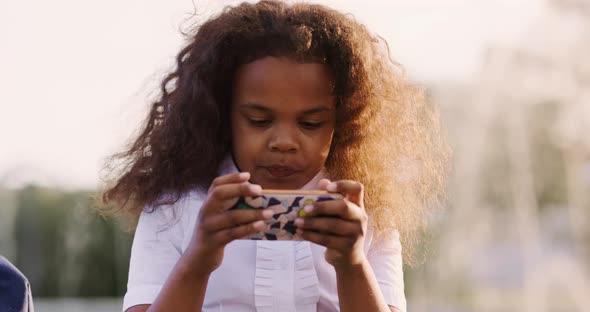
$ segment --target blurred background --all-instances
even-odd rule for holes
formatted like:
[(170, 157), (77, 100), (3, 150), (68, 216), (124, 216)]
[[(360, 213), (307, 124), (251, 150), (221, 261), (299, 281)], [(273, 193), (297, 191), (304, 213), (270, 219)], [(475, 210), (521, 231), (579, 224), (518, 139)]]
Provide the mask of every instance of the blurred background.
[[(589, 311), (590, 300), (590, 0), (467, 0), (317, 1), (350, 13), (388, 41), (393, 57), (405, 67), (408, 77), (426, 87), (429, 102), (439, 106), (454, 153), (453, 175), (450, 180), (447, 206), (432, 212), (423, 250), (425, 257), (423, 263), (405, 269), (409, 311)], [(132, 236), (119, 221), (99, 217), (93, 210), (100, 170), (106, 157), (120, 149), (141, 121), (160, 80), (170, 68), (183, 40), (179, 30), (238, 1), (195, 1), (196, 11), (191, 0), (157, 1), (33, 1), (0, 2), (0, 85), (2, 89), (0, 143), (0, 254), (13, 262), (30, 280), (37, 311), (120, 311), (126, 281)]]

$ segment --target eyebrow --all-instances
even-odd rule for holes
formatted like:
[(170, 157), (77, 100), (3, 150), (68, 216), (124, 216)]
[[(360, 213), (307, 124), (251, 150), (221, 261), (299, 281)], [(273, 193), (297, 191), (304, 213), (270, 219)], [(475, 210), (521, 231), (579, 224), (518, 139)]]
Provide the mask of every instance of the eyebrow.
[[(247, 103), (240, 105), (241, 110), (242, 109), (248, 109), (260, 111), (269, 113), (273, 112), (273, 110), (261, 104), (257, 103)], [(333, 108), (326, 106), (317, 106), (319, 107), (312, 108), (303, 112), (302, 115), (309, 115), (309, 114), (325, 112), (329, 112), (333, 110)]]

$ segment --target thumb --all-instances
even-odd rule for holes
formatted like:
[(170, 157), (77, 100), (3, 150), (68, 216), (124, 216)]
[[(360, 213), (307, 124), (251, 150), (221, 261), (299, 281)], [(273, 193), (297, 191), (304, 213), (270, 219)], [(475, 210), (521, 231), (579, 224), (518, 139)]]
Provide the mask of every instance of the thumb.
[(340, 181), (332, 182), (327, 185), (325, 189), (329, 192), (337, 192), (343, 194), (349, 200), (357, 205), (362, 208), (364, 207), (364, 186), (360, 183), (350, 180), (342, 180)]

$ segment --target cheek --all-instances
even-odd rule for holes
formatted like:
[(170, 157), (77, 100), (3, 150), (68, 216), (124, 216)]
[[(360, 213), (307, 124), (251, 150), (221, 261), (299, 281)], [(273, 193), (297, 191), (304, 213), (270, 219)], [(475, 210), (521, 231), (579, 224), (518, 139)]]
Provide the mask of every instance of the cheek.
[(255, 162), (255, 158), (262, 153), (261, 149), (264, 149), (264, 136), (258, 131), (249, 126), (247, 123), (241, 122), (234, 122), (232, 129), (232, 151), (236, 160), (242, 162), (242, 167), (250, 169), (248, 164)]
[(310, 143), (314, 145), (314, 150), (319, 152), (319, 156), (325, 161), (325, 160), (328, 156), (330, 150), (333, 137), (334, 130), (332, 129), (326, 129), (321, 135), (317, 137)]
[(250, 130), (248, 126), (244, 121), (243, 118), (234, 115), (232, 118), (231, 125), (232, 129), (232, 138), (234, 142), (234, 144), (242, 144), (244, 143), (244, 139), (248, 139), (250, 136), (249, 132)]
[(244, 150), (245, 146), (245, 136), (243, 124), (242, 124), (232, 115), (231, 127), (232, 127), (231, 131), (232, 135), (232, 152), (235, 158), (240, 159), (245, 155)]
[(335, 130), (333, 126), (325, 130), (323, 136), (323, 143), (327, 149), (330, 149), (330, 146), (332, 142)]

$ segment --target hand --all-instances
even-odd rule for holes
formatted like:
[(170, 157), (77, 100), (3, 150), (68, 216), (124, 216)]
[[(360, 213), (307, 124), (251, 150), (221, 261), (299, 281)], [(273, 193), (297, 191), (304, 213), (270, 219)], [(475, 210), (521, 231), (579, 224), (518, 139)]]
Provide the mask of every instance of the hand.
[(213, 181), (208, 192), (207, 197), (200, 210), (192, 239), (185, 253), (190, 259), (189, 264), (202, 274), (209, 274), (219, 267), (222, 261), (224, 248), (229, 242), (259, 231), (265, 227), (264, 220), (272, 217), (273, 212), (269, 210), (227, 210), (230, 202), (235, 202), (236, 197), (245, 196), (259, 196), (262, 188), (258, 185), (244, 183), (250, 178), (250, 174), (246, 172), (230, 174), (218, 177)]
[(320, 188), (332, 192), (337, 192), (344, 195), (344, 199), (316, 202), (311, 206), (304, 207), (307, 217), (296, 219), (295, 224), (298, 228), (297, 232), (303, 239), (327, 247), (325, 255), (326, 261), (337, 268), (360, 264), (365, 260), (363, 244), (367, 228), (368, 217), (363, 205), (363, 185), (357, 182), (348, 180), (333, 182), (323, 178), (320, 182)]

